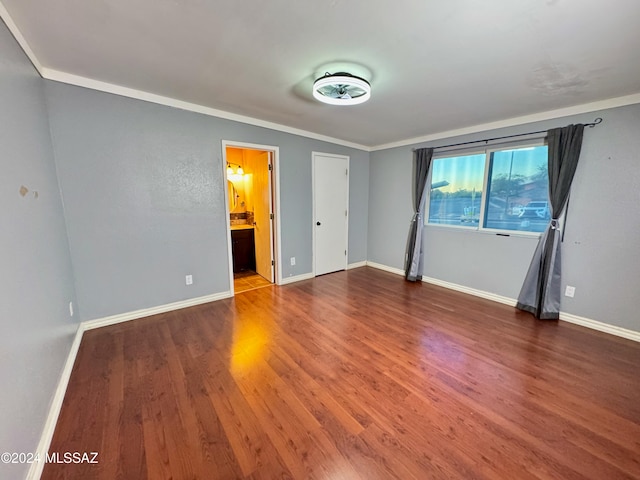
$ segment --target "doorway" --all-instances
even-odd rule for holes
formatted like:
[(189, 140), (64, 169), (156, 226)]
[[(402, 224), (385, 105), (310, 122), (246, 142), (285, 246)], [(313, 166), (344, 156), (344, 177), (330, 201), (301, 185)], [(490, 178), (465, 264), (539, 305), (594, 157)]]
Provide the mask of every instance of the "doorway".
[(312, 156), (313, 172), (313, 226), (314, 276), (347, 269), (348, 232), (348, 186), (349, 156), (328, 154), (313, 152)]
[(279, 234), (277, 209), (279, 194), (277, 177), (278, 147), (223, 141), (223, 153), (227, 193), (226, 198), (229, 232), (229, 265), (231, 289), (232, 293), (258, 288), (276, 283), (280, 277), (278, 240)]

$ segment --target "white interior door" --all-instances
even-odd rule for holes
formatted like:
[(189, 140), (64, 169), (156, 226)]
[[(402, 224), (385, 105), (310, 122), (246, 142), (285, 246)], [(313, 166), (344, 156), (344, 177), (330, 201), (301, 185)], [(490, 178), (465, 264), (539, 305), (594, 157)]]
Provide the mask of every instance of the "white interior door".
[(349, 157), (313, 152), (313, 167), (314, 237), (314, 270), (315, 276), (346, 269), (347, 265), (348, 223), (348, 175)]

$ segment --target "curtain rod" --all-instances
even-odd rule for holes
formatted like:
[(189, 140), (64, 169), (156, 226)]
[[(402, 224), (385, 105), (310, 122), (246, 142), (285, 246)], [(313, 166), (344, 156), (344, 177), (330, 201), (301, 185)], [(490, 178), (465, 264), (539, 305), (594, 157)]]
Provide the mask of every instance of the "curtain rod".
[[(533, 135), (538, 134), (546, 133), (549, 131), (546, 130), (532, 132), (510, 135), (492, 138), (473, 141), (464, 142), (436, 147), (432, 147), (434, 150), (439, 149), (448, 148), (465, 145), (485, 142), (486, 143), (497, 140)], [(602, 123), (603, 119), (599, 117), (591, 123), (584, 124), (584, 126), (592, 128), (601, 123)], [(416, 151), (415, 147), (412, 151)]]

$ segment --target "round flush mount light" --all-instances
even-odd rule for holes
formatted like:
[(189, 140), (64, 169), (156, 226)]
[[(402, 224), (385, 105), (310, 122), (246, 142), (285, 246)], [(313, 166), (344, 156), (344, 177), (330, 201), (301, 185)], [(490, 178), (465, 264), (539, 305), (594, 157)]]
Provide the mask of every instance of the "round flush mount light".
[(333, 105), (354, 105), (366, 102), (371, 97), (371, 85), (364, 79), (345, 72), (341, 72), (333, 74), (327, 73), (315, 81), (313, 87), (313, 97), (322, 102)]

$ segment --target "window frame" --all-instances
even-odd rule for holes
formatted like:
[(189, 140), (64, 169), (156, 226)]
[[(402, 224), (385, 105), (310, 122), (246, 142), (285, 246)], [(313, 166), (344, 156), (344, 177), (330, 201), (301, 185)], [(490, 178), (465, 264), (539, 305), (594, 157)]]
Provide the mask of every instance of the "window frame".
[(489, 179), (491, 172), (491, 154), (495, 152), (545, 146), (549, 146), (545, 136), (512, 142), (503, 143), (438, 152), (433, 156), (427, 179), (427, 187), (432, 184), (433, 161), (440, 159), (484, 154), (485, 158), (482, 192), (478, 224), (473, 226), (467, 225), (456, 225), (429, 223), (429, 215), (431, 194), (425, 195), (425, 201), (424, 208), (425, 214), (424, 227), (455, 230), (494, 235), (538, 238), (542, 236), (544, 232), (539, 232), (519, 230), (498, 229), (484, 226), (486, 204), (488, 199)]

